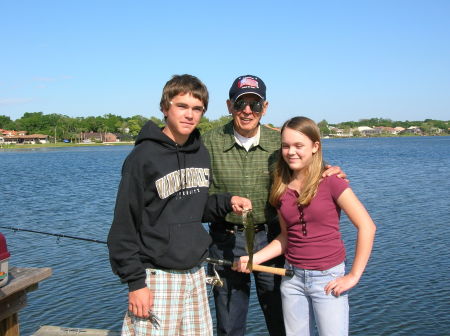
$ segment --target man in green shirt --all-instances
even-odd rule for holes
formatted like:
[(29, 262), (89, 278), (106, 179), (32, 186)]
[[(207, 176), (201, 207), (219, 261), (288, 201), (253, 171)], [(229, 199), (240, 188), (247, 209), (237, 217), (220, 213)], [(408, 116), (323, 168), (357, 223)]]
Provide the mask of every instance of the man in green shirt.
[[(227, 192), (251, 199), (253, 207), (253, 215), (255, 226), (254, 250), (258, 251), (278, 235), (280, 229), (275, 210), (268, 202), (271, 183), (271, 170), (277, 158), (280, 147), (280, 132), (260, 124), (261, 117), (267, 112), (266, 89), (264, 82), (258, 76), (247, 75), (236, 78), (229, 91), (228, 110), (234, 119), (227, 124), (212, 130), (203, 136), (204, 143), (210, 153), (212, 164), (213, 180), (210, 186), (210, 194)], [(235, 272), (228, 268), (217, 268), (224, 283), (223, 287), (214, 287), (214, 294), (218, 335), (236, 336), (245, 334), (251, 282), (249, 274)], [(246, 243), (241, 217), (229, 213), (223, 221), (210, 223), (210, 231), (213, 241), (209, 252), (212, 258), (235, 260), (244, 255), (249, 254), (245, 250)], [(273, 336), (285, 335), (279, 286), (281, 281), (280, 277), (267, 273), (253, 272), (258, 299), (264, 314), (269, 334)], [(283, 267), (285, 262), (282, 256), (263, 264), (270, 266)], [(329, 173), (340, 173), (340, 168), (334, 167)]]

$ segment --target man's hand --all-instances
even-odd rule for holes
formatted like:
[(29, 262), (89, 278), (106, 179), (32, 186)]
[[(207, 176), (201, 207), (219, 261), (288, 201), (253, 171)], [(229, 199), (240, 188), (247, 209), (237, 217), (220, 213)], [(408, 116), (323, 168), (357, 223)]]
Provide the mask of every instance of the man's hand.
[(326, 169), (322, 175), (322, 177), (325, 177), (335, 175), (337, 174), (338, 177), (343, 179), (349, 182), (349, 180), (345, 178), (347, 177), (347, 176), (345, 172), (343, 172), (339, 166), (335, 166), (327, 165), (325, 167)]
[(246, 198), (238, 196), (232, 196), (231, 201), (233, 212), (239, 215), (242, 215), (243, 211), (253, 210), (252, 209), (252, 205), (250, 200)]
[(142, 318), (147, 318), (150, 316), (149, 312), (153, 306), (153, 292), (146, 287), (130, 292), (129, 293), (129, 306), (128, 308), (130, 312), (137, 317)]

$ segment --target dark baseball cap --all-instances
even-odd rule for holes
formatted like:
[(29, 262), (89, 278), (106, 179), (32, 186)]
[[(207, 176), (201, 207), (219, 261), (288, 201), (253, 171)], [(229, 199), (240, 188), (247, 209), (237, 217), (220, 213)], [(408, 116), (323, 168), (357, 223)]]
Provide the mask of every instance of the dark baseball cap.
[(256, 94), (264, 100), (266, 100), (266, 87), (263, 81), (259, 77), (252, 75), (243, 75), (235, 79), (229, 91), (229, 98), (234, 101), (238, 99), (241, 95), (248, 94)]

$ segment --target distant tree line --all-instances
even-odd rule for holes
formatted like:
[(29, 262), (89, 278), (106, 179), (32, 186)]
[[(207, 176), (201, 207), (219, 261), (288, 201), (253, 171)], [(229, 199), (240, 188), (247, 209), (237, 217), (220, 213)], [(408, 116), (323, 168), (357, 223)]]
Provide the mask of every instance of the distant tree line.
[[(27, 112), (20, 118), (13, 121), (8, 116), (0, 115), (0, 129), (26, 131), (30, 134), (44, 134), (49, 136), (58, 140), (65, 139), (77, 139), (82, 132), (99, 132), (121, 134), (129, 134), (130, 138), (134, 138), (139, 132), (143, 125), (149, 120), (151, 120), (160, 126), (164, 126), (164, 121), (155, 117), (148, 118), (138, 115), (126, 118), (112, 114), (105, 114), (104, 116), (72, 117), (60, 114), (45, 114), (42, 112)], [(329, 126), (333, 126), (345, 130), (362, 126), (367, 126), (372, 127), (376, 126), (395, 127), (399, 126), (405, 128), (412, 126), (420, 127), (424, 133), (428, 133), (433, 128), (438, 128), (444, 130), (447, 135), (450, 125), (450, 121), (445, 121), (426, 119), (423, 121), (392, 121), (391, 119), (375, 118), (369, 119), (361, 119), (358, 121), (348, 121), (335, 124), (330, 124), (325, 120), (320, 121), (318, 125), (321, 131), (322, 135), (329, 135)], [(202, 133), (216, 127), (224, 124), (230, 120), (230, 116), (222, 116), (217, 120), (213, 120), (203, 117), (198, 127)], [(276, 127), (270, 124), (271, 127)]]
[[(112, 114), (107, 114), (103, 116), (75, 117), (71, 117), (60, 114), (45, 114), (42, 112), (26, 112), (22, 117), (14, 121), (9, 117), (4, 115), (0, 115), (0, 129), (26, 131), (30, 134), (44, 134), (49, 136), (58, 140), (67, 139), (78, 139), (81, 133), (88, 132), (96, 132), (120, 134), (128, 134), (130, 139), (135, 137), (146, 122), (150, 120), (160, 126), (164, 126), (164, 121), (155, 117), (148, 118), (138, 115), (126, 118)], [(224, 116), (217, 120), (212, 121), (205, 117), (202, 118), (198, 127), (203, 132), (225, 123), (231, 118)]]
[(430, 131), (434, 128), (443, 130), (445, 134), (449, 134), (450, 121), (445, 121), (429, 119), (425, 119), (424, 121), (394, 121), (390, 119), (378, 118), (372, 118), (370, 119), (361, 119), (358, 121), (348, 121), (335, 124), (330, 124), (325, 120), (320, 121), (318, 125), (321, 131), (322, 135), (329, 135), (330, 133), (329, 126), (333, 126), (337, 128), (345, 130), (345, 131), (356, 128), (361, 126), (376, 127), (382, 126), (395, 128), (396, 127), (402, 127), (406, 129), (412, 126), (417, 126), (426, 134), (433, 133)]

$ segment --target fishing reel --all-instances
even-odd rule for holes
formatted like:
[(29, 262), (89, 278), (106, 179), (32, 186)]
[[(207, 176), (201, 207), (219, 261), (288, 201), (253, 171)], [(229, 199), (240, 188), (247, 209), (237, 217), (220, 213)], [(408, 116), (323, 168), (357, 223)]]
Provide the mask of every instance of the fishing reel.
[(212, 294), (212, 292), (215, 286), (222, 287), (223, 287), (224, 284), (219, 275), (216, 269), (214, 264), (213, 263), (212, 268), (214, 275), (212, 276), (207, 276), (206, 279), (206, 284), (211, 286), (210, 292), (209, 295), (210, 297)]

